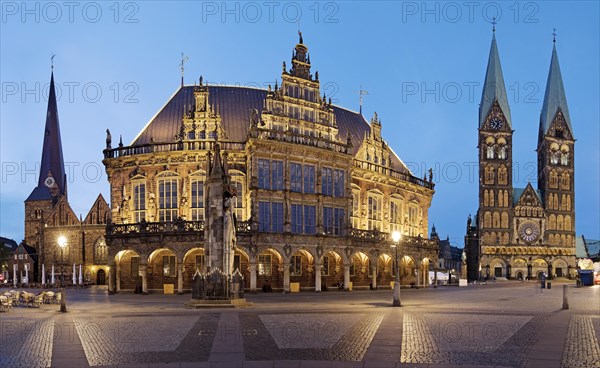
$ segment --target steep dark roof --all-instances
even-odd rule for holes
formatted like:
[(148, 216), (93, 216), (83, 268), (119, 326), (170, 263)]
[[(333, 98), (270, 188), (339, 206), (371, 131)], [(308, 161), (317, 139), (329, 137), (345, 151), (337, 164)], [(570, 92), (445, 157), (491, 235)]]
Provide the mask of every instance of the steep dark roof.
[(494, 33), (492, 40), (486, 73), (479, 110), (480, 117), (479, 122), (479, 127), (481, 128), (495, 101), (497, 101), (508, 123), (509, 127), (512, 127), (511, 116), (503, 76), (495, 35)]
[(32, 258), (34, 262), (37, 262), (38, 258), (38, 256), (35, 248), (30, 246), (23, 242), (15, 249), (15, 252), (17, 252), (19, 247), (22, 247), (28, 255)]
[(0, 237), (0, 244), (5, 247), (10, 249), (13, 253), (15, 251), (18, 246), (16, 242), (12, 239), (7, 238), (3, 237)]
[[(244, 87), (224, 86), (209, 86), (209, 103), (221, 117), (223, 127), (227, 134), (229, 140), (241, 142), (246, 141), (250, 120), (250, 111), (256, 108), (261, 115), (267, 91), (260, 89)], [(149, 122), (133, 141), (132, 146), (150, 143), (152, 138), (157, 142), (172, 142), (179, 131), (184, 111), (194, 106), (194, 86), (185, 86), (179, 88), (171, 98)], [(361, 114), (334, 105), (334, 111), (341, 138), (345, 139), (349, 133), (353, 144), (354, 154), (358, 151), (363, 140), (365, 133), (370, 131), (370, 126)], [(394, 168), (400, 171), (408, 171), (397, 155), (393, 154)]]
[[(522, 195), (526, 189), (527, 188), (513, 188), (513, 207), (517, 204)], [(542, 197), (543, 199), (543, 197), (539, 189), (535, 189), (532, 187), (533, 190), (537, 197), (541, 204), (542, 203), (543, 203)], [(532, 185), (529, 182), (528, 185)]]
[(26, 202), (29, 201), (50, 200), (52, 200), (52, 196), (49, 189), (45, 186), (43, 185), (34, 188), (30, 195), (26, 200)]
[(44, 136), (38, 185), (32, 192), (27, 200), (35, 200), (52, 199), (50, 192), (46, 190), (45, 181), (48, 177), (50, 172), (59, 190), (59, 195), (66, 195), (66, 179), (59, 123), (57, 103), (55, 90), (53, 72), (51, 77)]
[(540, 117), (540, 134), (546, 134), (556, 114), (560, 109), (564, 117), (572, 137), (574, 135), (571, 124), (569, 111), (568, 107), (560, 68), (555, 43), (553, 47), (551, 60), (542, 109)]

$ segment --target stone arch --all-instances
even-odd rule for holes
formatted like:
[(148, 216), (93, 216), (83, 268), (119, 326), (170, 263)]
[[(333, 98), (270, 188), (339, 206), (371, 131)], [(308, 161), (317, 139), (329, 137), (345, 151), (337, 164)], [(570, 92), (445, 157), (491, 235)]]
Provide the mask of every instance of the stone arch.
[(315, 264), (314, 262), (315, 258), (311, 252), (303, 247), (300, 247), (293, 250), (289, 256), (290, 278), (290, 282), (295, 283), (300, 283), (300, 287), (314, 287), (315, 282), (314, 277), (314, 268)]
[(350, 257), (350, 279), (353, 284), (353, 287), (363, 287), (367, 286), (371, 283), (370, 264), (371, 266), (370, 257), (367, 252), (360, 250), (356, 250)]
[(95, 240), (93, 248), (93, 254), (94, 264), (103, 265), (108, 263), (108, 248), (104, 236), (100, 236)]
[(565, 215), (564, 220), (564, 230), (566, 231), (570, 231), (572, 230), (572, 226), (571, 217), (570, 215)]
[(485, 228), (489, 228), (492, 227), (492, 219), (491, 212), (489, 211), (485, 211), (484, 214), (484, 226)]
[(537, 258), (532, 261), (531, 266), (531, 275), (537, 279), (541, 278), (541, 274), (547, 274), (548, 270), (548, 263), (545, 259), (539, 258)]
[(115, 287), (117, 291), (124, 290), (133, 290), (137, 286), (141, 287), (141, 277), (139, 273), (139, 264), (141, 259), (145, 259), (145, 257), (142, 253), (132, 249), (126, 249), (118, 252), (114, 257), (115, 265)]
[(279, 289), (283, 288), (283, 274), (284, 260), (280, 251), (272, 246), (264, 246), (257, 251), (255, 261), (256, 259), (257, 287), (265, 291), (269, 291), (275, 289)]
[(344, 260), (342, 256), (336, 251), (332, 249), (325, 251), (321, 258), (321, 267), (322, 285), (325, 285), (325, 287), (334, 287), (344, 280), (344, 270), (343, 266)]
[(500, 228), (501, 223), (500, 222), (500, 213), (496, 211), (494, 211), (492, 215), (492, 227), (496, 228)]
[(506, 277), (507, 273), (507, 265), (506, 261), (500, 258), (495, 258), (490, 262), (489, 267), (489, 277), (493, 278), (494, 277)]
[(501, 227), (504, 228), (509, 228), (509, 217), (507, 212), (502, 212), (501, 215)]
[(522, 258), (515, 258), (515, 259), (511, 261), (510, 266), (511, 264), (511, 269), (509, 277), (513, 277), (517, 279), (522, 279), (523, 281), (527, 275), (527, 273), (528, 265), (526, 260)]
[(148, 256), (146, 269), (147, 279), (147, 288), (151, 290), (153, 289), (158, 291), (163, 290), (164, 284), (172, 284), (177, 288), (178, 280), (178, 267), (182, 259), (171, 247), (162, 247), (157, 249), (156, 249)]

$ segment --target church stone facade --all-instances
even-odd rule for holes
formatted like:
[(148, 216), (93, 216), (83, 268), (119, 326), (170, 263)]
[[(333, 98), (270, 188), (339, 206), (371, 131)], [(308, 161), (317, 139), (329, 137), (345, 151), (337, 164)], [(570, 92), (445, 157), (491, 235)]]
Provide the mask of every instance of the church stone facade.
[[(37, 269), (29, 282), (42, 282), (42, 264), (46, 275), (46, 281), (50, 283), (52, 266), (54, 266), (56, 282), (63, 281), (72, 283), (73, 264), (76, 264), (76, 272), (79, 272), (80, 264), (83, 274), (82, 279), (85, 283), (106, 284), (108, 272), (108, 250), (105, 239), (106, 226), (110, 221), (110, 208), (100, 193), (85, 217), (77, 216), (69, 205), (67, 191), (68, 178), (65, 171), (54, 82), (54, 76), (52, 72), (50, 87), (39, 178), (37, 185), (25, 201), (24, 243), (34, 249), (37, 259)], [(64, 249), (59, 247), (59, 240), (62, 236), (66, 240)]]
[(543, 105), (540, 118), (537, 144), (538, 166), (537, 187), (529, 183), (523, 188), (513, 187), (513, 125), (494, 33), (491, 47), (479, 113), (478, 145), (479, 165), (479, 208), (474, 228), (469, 217), (465, 244), (469, 252), (469, 279), (497, 277), (511, 279), (540, 278), (544, 273), (549, 277), (574, 277), (575, 270), (574, 145), (574, 138), (555, 43), (553, 49)]
[(237, 238), (233, 263), (244, 277), (246, 290), (321, 290), (343, 283), (345, 288), (389, 287), (394, 274), (391, 232), (397, 230), (403, 234), (399, 250), (400, 273), (402, 285), (426, 285), (429, 269), (437, 263), (438, 244), (427, 238), (428, 212), (434, 192), (433, 180), (416, 178), (382, 138), (382, 121), (375, 113), (368, 123), (361, 114), (334, 105), (321, 92), (318, 72), (312, 73), (310, 56), (301, 36), (294, 49), (290, 68), (283, 63), (280, 82), (267, 90), (207, 85), (201, 77), (196, 85), (182, 86), (128, 146), (121, 142), (114, 146), (109, 132), (103, 161), (110, 185), (110, 222), (106, 228), (106, 243), (108, 248), (109, 292), (131, 291), (137, 288), (144, 292), (161, 292), (166, 285), (173, 285), (178, 292), (189, 291), (194, 273), (208, 271), (208, 219), (217, 204), (207, 194), (211, 164), (217, 155), (222, 159), (224, 174), (236, 194), (233, 200)]

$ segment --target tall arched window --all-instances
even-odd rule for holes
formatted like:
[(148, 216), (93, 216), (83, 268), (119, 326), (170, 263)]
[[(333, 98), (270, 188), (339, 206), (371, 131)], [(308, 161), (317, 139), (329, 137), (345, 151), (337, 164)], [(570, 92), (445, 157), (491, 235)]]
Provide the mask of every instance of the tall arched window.
[(508, 228), (509, 226), (509, 217), (507, 212), (502, 212), (501, 217), (501, 227), (504, 228)]
[(132, 181), (132, 197), (133, 215), (133, 219), (134, 223), (138, 223), (146, 219), (146, 183), (145, 179), (138, 178)]
[(551, 170), (549, 176), (549, 187), (552, 188), (557, 188), (558, 186), (558, 175), (556, 171), (555, 170)]
[(506, 185), (507, 183), (507, 170), (506, 166), (502, 165), (501, 165), (498, 170), (498, 183), (502, 185)]
[(159, 174), (158, 183), (158, 215), (159, 221), (173, 221), (177, 219), (178, 215), (178, 178), (177, 174), (169, 172)]
[(360, 188), (357, 186), (353, 184), (352, 187), (352, 217), (351, 219), (353, 228), (358, 229), (360, 228)]
[(395, 197), (390, 198), (390, 232), (397, 231), (401, 231), (402, 209), (402, 199)]
[(108, 260), (108, 249), (104, 237), (99, 237), (101, 238), (97, 239), (94, 245), (94, 264), (107, 264)]
[(382, 194), (374, 192), (370, 192), (368, 196), (368, 230), (375, 230), (382, 231)]
[(561, 189), (568, 190), (570, 190), (570, 174), (566, 172), (565, 172), (561, 174)]
[(489, 165), (485, 167), (485, 183), (488, 184), (494, 184), (494, 170), (493, 166)]
[(191, 194), (191, 221), (204, 221), (205, 217), (205, 213), (204, 182), (201, 178), (197, 177), (191, 177), (191, 188), (190, 186)]
[(236, 190), (237, 195), (234, 199), (234, 204), (236, 219), (239, 221), (245, 221), (244, 210), (244, 176), (234, 176), (232, 179), (232, 185)]
[(484, 214), (484, 227), (486, 228), (490, 228), (492, 225), (492, 217), (490, 212), (488, 211), (487, 210)]
[(497, 212), (493, 212), (492, 219), (492, 226), (495, 228), (500, 228), (500, 214)]

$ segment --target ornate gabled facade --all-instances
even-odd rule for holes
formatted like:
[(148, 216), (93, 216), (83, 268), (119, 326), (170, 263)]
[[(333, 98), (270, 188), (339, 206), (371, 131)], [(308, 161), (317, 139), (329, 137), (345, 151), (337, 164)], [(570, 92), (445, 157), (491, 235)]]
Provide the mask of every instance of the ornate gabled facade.
[[(67, 181), (63, 157), (53, 73), (51, 79), (39, 180), (37, 185), (25, 202), (25, 244), (35, 249), (37, 268), (28, 282), (42, 282), (42, 265), (46, 274), (46, 281), (50, 283), (52, 266), (55, 267), (55, 280), (59, 280), (62, 273), (64, 280), (72, 280), (72, 264), (82, 265), (83, 279), (86, 283), (106, 284), (107, 252), (105, 239), (106, 224), (110, 222), (110, 213), (109, 206), (100, 194), (83, 222), (70, 207), (67, 197)], [(62, 251), (57, 242), (60, 237), (66, 238), (66, 246)]]
[(301, 38), (293, 51), (290, 69), (283, 62), (281, 82), (266, 90), (236, 87), (210, 86), (201, 79), (195, 86), (182, 86), (139, 134), (130, 146), (112, 147), (109, 135), (103, 161), (110, 184), (112, 223), (107, 226), (110, 272), (110, 293), (141, 288), (143, 292), (163, 289), (164, 285), (173, 284), (179, 292), (189, 289), (195, 270), (207, 271), (210, 267), (207, 253), (209, 237), (207, 221), (213, 210), (209, 194), (211, 186), (211, 162), (219, 158), (229, 184), (235, 192), (234, 205), (238, 234), (233, 266), (244, 275), (247, 289), (276, 289), (288, 291), (296, 286), (317, 291), (343, 282), (346, 287), (389, 287), (393, 270), (390, 232), (397, 229), (403, 233), (400, 261), (402, 284), (426, 284), (429, 267), (437, 263), (438, 243), (427, 238), (428, 212), (434, 191), (432, 182), (414, 177), (381, 137), (382, 124), (376, 114), (368, 124), (362, 115), (333, 105), (321, 91), (318, 71), (313, 74), (308, 49)]
[[(465, 243), (469, 250), (468, 273), (471, 280), (481, 277), (536, 278), (545, 273), (550, 277), (573, 277), (576, 269), (575, 258), (574, 160), (574, 140), (555, 44), (553, 50), (543, 106), (540, 118), (537, 150), (538, 156), (538, 173), (537, 190), (529, 182), (525, 188), (513, 188), (512, 173), (512, 123), (496, 41), (494, 33), (491, 47), (479, 115), (479, 207), (476, 223), (476, 233), (468, 223)], [(473, 237), (478, 239), (478, 245), (474, 246)]]

